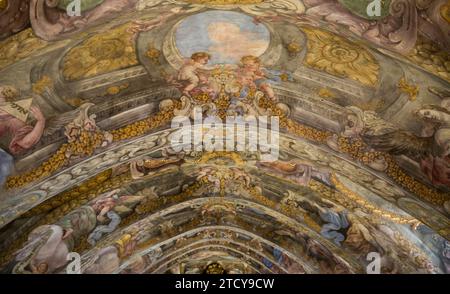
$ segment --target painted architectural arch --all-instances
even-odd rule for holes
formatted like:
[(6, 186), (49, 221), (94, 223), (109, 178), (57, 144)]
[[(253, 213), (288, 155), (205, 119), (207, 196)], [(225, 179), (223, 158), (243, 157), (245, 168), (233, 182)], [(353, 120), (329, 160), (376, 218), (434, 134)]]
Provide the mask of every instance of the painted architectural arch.
[[(410, 1), (387, 1), (379, 18), (361, 17), (363, 6), (345, 1), (326, 0), (208, 1), (150, 0), (107, 0), (83, 1), (82, 16), (72, 20), (62, 8), (68, 1), (59, 1), (57, 6), (43, 0), (31, 0), (26, 15), (16, 14), (18, 8), (9, 1), (0, 1), (0, 171), (0, 270), (5, 273), (66, 273), (68, 252), (80, 254), (82, 273), (366, 273), (368, 253), (380, 253), (382, 273), (448, 273), (450, 242), (450, 103), (448, 2), (440, 0), (417, 6)], [(270, 134), (278, 139), (275, 160), (266, 160), (271, 142), (266, 142), (255, 149), (211, 150), (175, 140), (187, 131), (173, 122), (176, 117), (192, 123), (199, 113), (225, 121), (227, 117), (278, 118), (279, 130)], [(221, 130), (203, 124), (202, 133), (219, 139)], [(249, 124), (234, 139), (243, 140), (253, 134)], [(2, 20), (16, 15), (16, 19), (7, 25)]]

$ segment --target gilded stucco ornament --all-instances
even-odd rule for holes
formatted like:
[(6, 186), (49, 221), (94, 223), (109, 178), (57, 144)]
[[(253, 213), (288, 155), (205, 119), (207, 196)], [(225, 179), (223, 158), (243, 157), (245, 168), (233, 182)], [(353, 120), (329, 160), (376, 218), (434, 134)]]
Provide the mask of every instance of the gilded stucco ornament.
[(416, 100), (419, 93), (420, 87), (414, 84), (413, 84), (406, 79), (406, 77), (402, 77), (399, 81), (397, 87), (398, 85), (399, 90), (404, 93), (407, 94), (410, 101), (414, 101)]
[(138, 64), (135, 48), (134, 40), (129, 30), (130, 25), (123, 25), (103, 34), (98, 34), (86, 40), (78, 46), (70, 50), (63, 60), (63, 75), (66, 80), (77, 80), (91, 77), (121, 69), (136, 65)]
[(0, 69), (1, 69), (15, 62), (30, 56), (37, 51), (46, 47), (48, 43), (36, 37), (31, 29), (27, 29), (5, 40), (0, 42)]
[(412, 62), (429, 72), (447, 81), (450, 81), (450, 55), (449, 51), (441, 48), (436, 44), (424, 39), (425, 38), (419, 38), (414, 48), (406, 57)]
[[(214, 194), (219, 198), (201, 207), (201, 214), (205, 219), (246, 217), (245, 205), (278, 211), (272, 219), (288, 218), (299, 221), (301, 230), (306, 227), (317, 240), (323, 228), (323, 221), (302, 205), (306, 203), (302, 191), (317, 193), (320, 200), (332, 202), (353, 212), (357, 210), (365, 217), (349, 217), (350, 227), (343, 246), (367, 246), (355, 239), (363, 237), (359, 230), (365, 223), (362, 218), (372, 218), (367, 221), (375, 226), (395, 223), (409, 233), (421, 226), (419, 220), (445, 237), (446, 223), (436, 206), (448, 207), (448, 195), (422, 184), (405, 170), (385, 151), (375, 151), (358, 136), (351, 138), (318, 126), (304, 125), (295, 120), (296, 106), (278, 92), (280, 100), (269, 100), (263, 92), (253, 91), (239, 97), (239, 109), (233, 106), (233, 71), (217, 70), (209, 77), (221, 86), (217, 97), (204, 92), (198, 95), (180, 97), (176, 95), (159, 96), (162, 100), (159, 111), (155, 109), (136, 119), (110, 128), (109, 132), (99, 129), (87, 108), (72, 123), (64, 125), (67, 142), (62, 142), (47, 161), (29, 171), (17, 174), (8, 179), (8, 187), (16, 190), (7, 192), (25, 192), (25, 200), (2, 207), (0, 222), (2, 226), (17, 218), (46, 216), (29, 226), (52, 224), (104, 192), (120, 187), (134, 190), (134, 183), (141, 179), (141, 183), (158, 182), (158, 190), (146, 201), (141, 203), (133, 213), (123, 219), (116, 240), (120, 258), (127, 257), (127, 244), (136, 236), (125, 227), (144, 222), (146, 217), (169, 206)], [(159, 169), (167, 159), (156, 156), (144, 160), (142, 175), (136, 176), (132, 169), (117, 176), (118, 162), (123, 167), (141, 159), (167, 142), (167, 138), (154, 130), (167, 126), (173, 116), (179, 114), (189, 115), (191, 105), (215, 106), (222, 118), (227, 114), (235, 114), (236, 110), (279, 116), (281, 127), (285, 134), (282, 138), (284, 151), (297, 158), (312, 161), (311, 165), (328, 167), (335, 172), (330, 180), (325, 177), (323, 181), (311, 180), (308, 184), (298, 185), (298, 181), (290, 181), (285, 177), (278, 178), (258, 169), (258, 184), (252, 183), (252, 163), (235, 153), (205, 153), (197, 160), (186, 157), (194, 167), (189, 169), (183, 164)], [(367, 49), (331, 33), (306, 28), (309, 45), (307, 54), (319, 56), (312, 67), (333, 75), (353, 79), (355, 83), (342, 80), (353, 87), (363, 88), (378, 85), (379, 65)], [(133, 38), (129, 30), (123, 34), (107, 31), (102, 35), (95, 35), (70, 51), (63, 63), (70, 61), (69, 79), (77, 80), (130, 66), (125, 63), (113, 63), (124, 59), (126, 49)], [(135, 90), (135, 82), (115, 81), (100, 87), (94, 98), (115, 102), (123, 99), (117, 95), (124, 89), (130, 92)], [(6, 246), (0, 257), (1, 264), (12, 257), (26, 240), (28, 227), (16, 235), (18, 241)], [(59, 83), (54, 75), (46, 76), (47, 72), (42, 72), (41, 77), (31, 88), (35, 94), (43, 94), (48, 86)], [(434, 205), (424, 214), (416, 213), (418, 206), (398, 199), (410, 197), (406, 191)], [(161, 67), (165, 64), (158, 46), (148, 45), (143, 50), (146, 57)], [(176, 225), (176, 220), (153, 225), (160, 228), (164, 237), (181, 232), (185, 227)], [(318, 87), (318, 96), (333, 99), (342, 95), (331, 84)], [(303, 45), (294, 41), (290, 37), (285, 40), (285, 48), (292, 57), (305, 51)], [(167, 178), (180, 180), (176, 188), (162, 198), (160, 189)], [(296, 191), (281, 199), (283, 193), (266, 194), (267, 190), (257, 185), (267, 188), (279, 185)], [(416, 256), (422, 253), (416, 252), (400, 234), (395, 239)], [(83, 253), (91, 247), (83, 238), (73, 251)], [(320, 146), (328, 142), (330, 136), (336, 137), (334, 153)], [(399, 87), (414, 94), (406, 78)], [(102, 241), (100, 248), (115, 238), (112, 234)], [(288, 74), (279, 76), (282, 82), (292, 82)], [(236, 201), (236, 206), (228, 200), (233, 197), (247, 199)], [(296, 163), (295, 176), (299, 177), (300, 164)], [(367, 226), (377, 234), (383, 230)], [(248, 230), (249, 226), (241, 218), (242, 226)], [(95, 108), (100, 112), (102, 106), (100, 102)], [(150, 243), (141, 242), (142, 249)], [(372, 126), (367, 119), (364, 126)], [(388, 202), (393, 206), (379, 205)], [(100, 174), (106, 168), (113, 169)], [(82, 98), (91, 99), (88, 94)], [(193, 219), (188, 225), (194, 225)], [(388, 241), (395, 246), (395, 241)]]
[(379, 79), (380, 65), (373, 55), (365, 48), (333, 33), (323, 30), (311, 27), (303, 27), (302, 29), (306, 34), (308, 38), (308, 51), (304, 62), (308, 66), (321, 71), (324, 71), (332, 75), (351, 79), (367, 86), (373, 87), (377, 85)]

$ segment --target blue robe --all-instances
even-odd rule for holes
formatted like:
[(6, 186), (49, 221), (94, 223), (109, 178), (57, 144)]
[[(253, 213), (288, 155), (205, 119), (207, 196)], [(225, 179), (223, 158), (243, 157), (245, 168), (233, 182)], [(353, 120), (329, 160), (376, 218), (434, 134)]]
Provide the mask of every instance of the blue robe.
[(331, 210), (323, 213), (321, 211), (320, 214), (322, 220), (327, 223), (323, 225), (321, 229), (321, 235), (328, 239), (332, 240), (336, 245), (340, 246), (341, 242), (345, 240), (345, 236), (341, 233), (337, 231), (348, 228), (349, 227), (349, 223), (346, 217), (345, 213), (341, 212), (342, 213), (337, 213)]
[(14, 164), (14, 160), (12, 156), (0, 148), (0, 190), (1, 190), (7, 178), (11, 173), (13, 169)]

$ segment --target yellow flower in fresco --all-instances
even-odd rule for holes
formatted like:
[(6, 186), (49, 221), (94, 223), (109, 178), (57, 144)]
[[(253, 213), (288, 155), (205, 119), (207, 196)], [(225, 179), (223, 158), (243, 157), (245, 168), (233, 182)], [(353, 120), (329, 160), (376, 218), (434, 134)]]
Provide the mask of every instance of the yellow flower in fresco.
[(361, 46), (332, 33), (314, 28), (308, 27), (301, 28), (306, 34), (308, 38), (308, 51), (305, 61), (306, 65), (315, 69), (327, 72), (332, 75), (349, 78), (368, 86), (375, 86), (378, 80), (380, 67), (377, 61), (367, 49)]
[(133, 39), (128, 30), (129, 25), (124, 25), (103, 34), (98, 34), (86, 40), (80, 45), (70, 50), (64, 59), (63, 68), (63, 74), (66, 80), (76, 80), (91, 77), (139, 64), (135, 52), (135, 47)]

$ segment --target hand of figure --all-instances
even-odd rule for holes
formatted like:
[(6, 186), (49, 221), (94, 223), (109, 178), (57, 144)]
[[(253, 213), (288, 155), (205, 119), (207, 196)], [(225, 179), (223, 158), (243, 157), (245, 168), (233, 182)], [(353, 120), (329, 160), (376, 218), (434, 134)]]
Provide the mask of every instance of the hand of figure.
[(41, 121), (41, 122), (45, 121), (45, 118), (43, 114), (39, 108), (35, 106), (32, 106), (30, 110), (30, 111), (34, 117), (37, 121)]
[(208, 77), (203, 75), (201, 75), (199, 76), (200, 82), (200, 83), (205, 84), (208, 82)]

